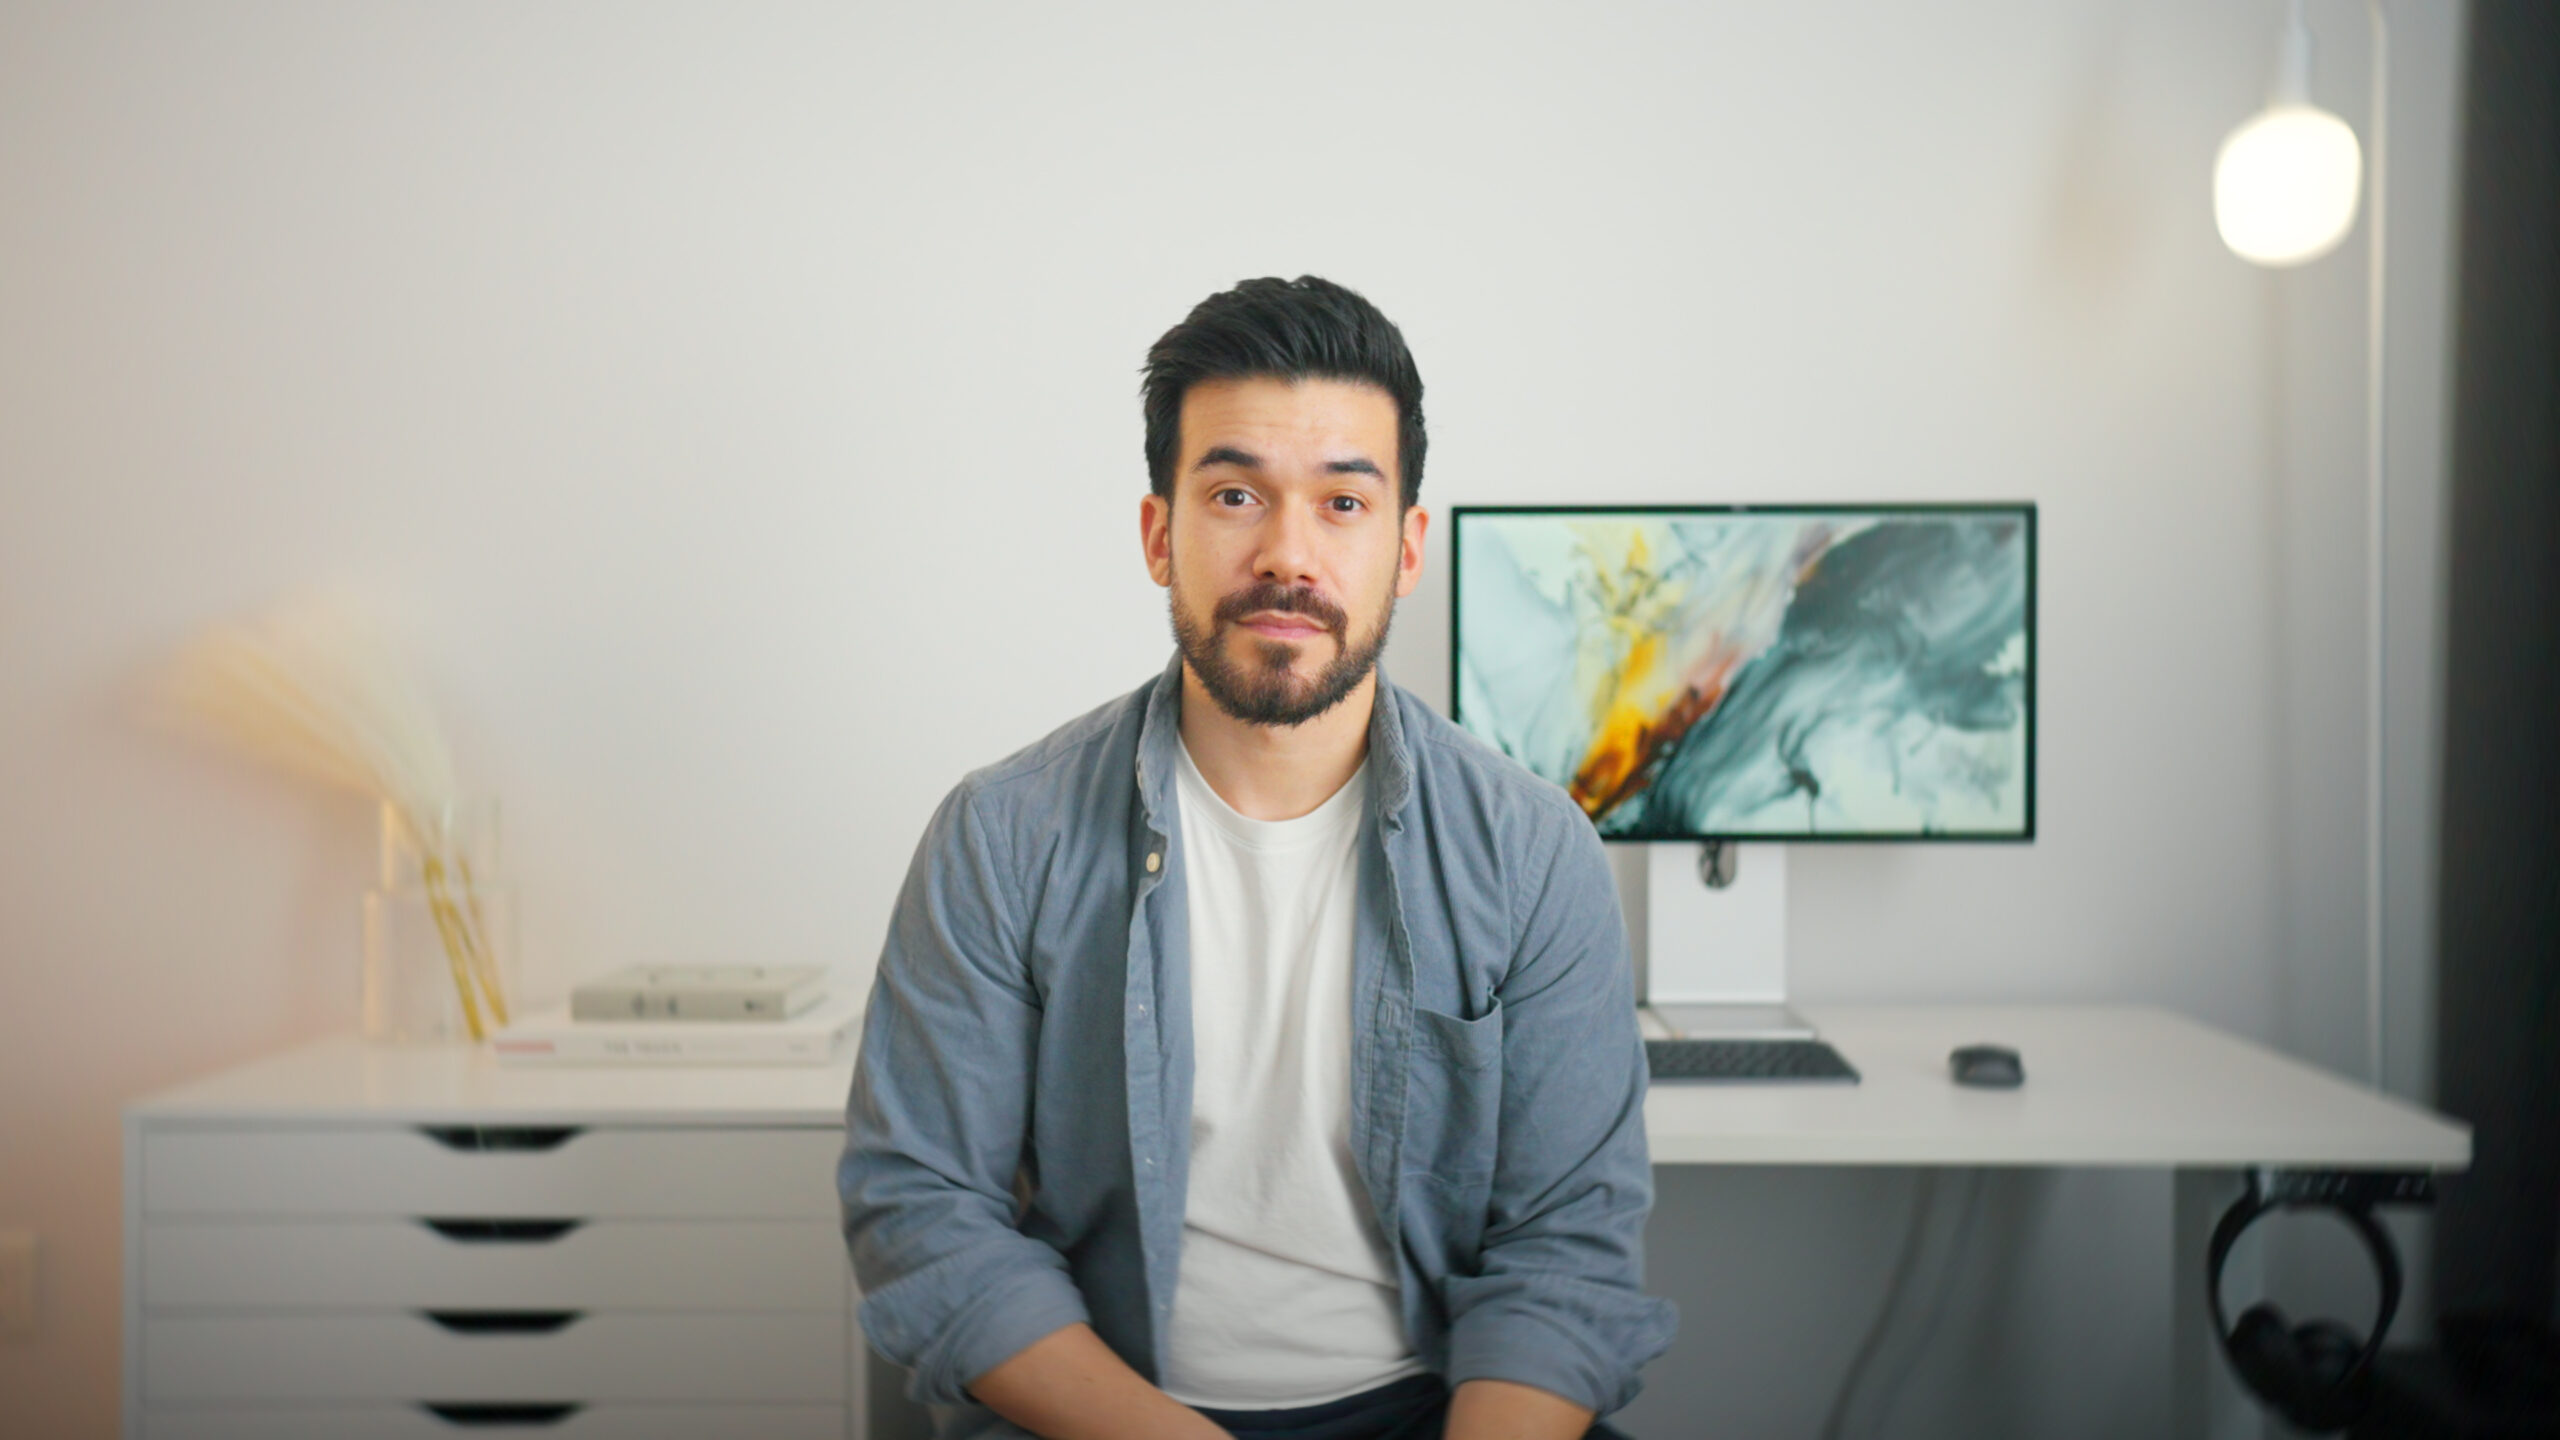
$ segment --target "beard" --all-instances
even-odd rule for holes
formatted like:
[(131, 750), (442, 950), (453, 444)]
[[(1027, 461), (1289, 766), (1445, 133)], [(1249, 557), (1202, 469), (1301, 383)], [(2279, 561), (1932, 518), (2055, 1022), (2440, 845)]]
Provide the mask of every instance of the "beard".
[[(1251, 725), (1294, 727), (1320, 716), (1342, 702), (1373, 671), (1388, 634), (1394, 606), (1390, 595), (1371, 631), (1355, 643), (1348, 635), (1348, 616), (1340, 606), (1315, 592), (1264, 581), (1223, 597), (1213, 609), (1206, 630), (1183, 608), (1176, 584), (1169, 608), (1174, 636), (1181, 655), (1213, 701), (1232, 718)], [(1299, 643), (1256, 640), (1249, 663), (1231, 658), (1226, 642), (1229, 630), (1254, 613), (1292, 613), (1315, 620), (1336, 640), (1337, 656), (1314, 678), (1301, 681), (1294, 671)]]

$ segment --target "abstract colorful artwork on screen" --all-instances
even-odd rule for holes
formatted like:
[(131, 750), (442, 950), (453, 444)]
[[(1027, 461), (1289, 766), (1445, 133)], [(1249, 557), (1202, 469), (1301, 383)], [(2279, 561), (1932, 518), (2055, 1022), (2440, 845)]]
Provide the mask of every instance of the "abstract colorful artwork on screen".
[(1458, 529), (1458, 717), (1472, 732), (1564, 787), (1609, 837), (2024, 836), (2031, 828), (2032, 511), (2008, 507), (1959, 510), (1467, 513)]

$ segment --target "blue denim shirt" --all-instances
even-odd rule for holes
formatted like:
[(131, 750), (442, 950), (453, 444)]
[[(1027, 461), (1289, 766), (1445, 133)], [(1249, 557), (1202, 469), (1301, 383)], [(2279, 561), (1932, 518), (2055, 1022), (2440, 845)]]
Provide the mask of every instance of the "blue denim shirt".
[[(868, 1341), (912, 1372), (914, 1398), (940, 1407), (946, 1436), (1020, 1433), (968, 1400), (965, 1385), (1052, 1330), (1084, 1320), (1143, 1377), (1157, 1378), (1183, 1241), (1193, 1069), (1185, 871), (1174, 782), (1181, 687), (1179, 658), (1158, 678), (960, 783), (932, 818), (898, 899), (865, 1021), (838, 1180)], [(1633, 1398), (1638, 1370), (1668, 1345), (1673, 1308), (1643, 1292), (1641, 1238), (1652, 1189), (1642, 1110), (1647, 1075), (1620, 912), (1597, 832), (1570, 799), (1381, 679), (1370, 728), (1371, 812), (1361, 828), (1353, 985), (1351, 1141), (1358, 1170), (1397, 1261), (1405, 1329), (1422, 1362), (1453, 1385), (1475, 1377), (1521, 1381), (1606, 1413)]]

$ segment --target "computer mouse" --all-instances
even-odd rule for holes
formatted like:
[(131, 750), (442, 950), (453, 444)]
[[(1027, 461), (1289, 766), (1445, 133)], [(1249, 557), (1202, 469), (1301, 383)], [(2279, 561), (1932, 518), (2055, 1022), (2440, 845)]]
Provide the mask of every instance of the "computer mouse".
[(2023, 1067), (2018, 1053), (2008, 1047), (1990, 1044), (1977, 1044), (1957, 1048), (1950, 1054), (1950, 1066), (1955, 1083), (1988, 1088), (2016, 1088), (2023, 1083)]

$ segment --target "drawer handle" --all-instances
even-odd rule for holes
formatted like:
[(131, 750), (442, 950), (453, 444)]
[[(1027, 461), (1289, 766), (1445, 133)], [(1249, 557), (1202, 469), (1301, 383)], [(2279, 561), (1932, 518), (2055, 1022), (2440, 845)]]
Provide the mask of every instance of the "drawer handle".
[(421, 1223), (449, 1241), (474, 1244), (489, 1243), (537, 1244), (555, 1241), (584, 1224), (580, 1219), (513, 1219), (421, 1218)]
[(557, 1149), (582, 1132), (578, 1126), (494, 1126), (459, 1125), (455, 1126), (419, 1126), (420, 1132), (449, 1149), (470, 1152), (543, 1152)]
[(443, 1422), (460, 1427), (499, 1426), (547, 1426), (560, 1424), (582, 1409), (579, 1403), (453, 1403), (423, 1402), (421, 1408)]
[(426, 1318), (449, 1332), (470, 1335), (556, 1334), (582, 1318), (582, 1312), (574, 1310), (552, 1311), (509, 1310), (489, 1311), (431, 1310), (421, 1312)]

